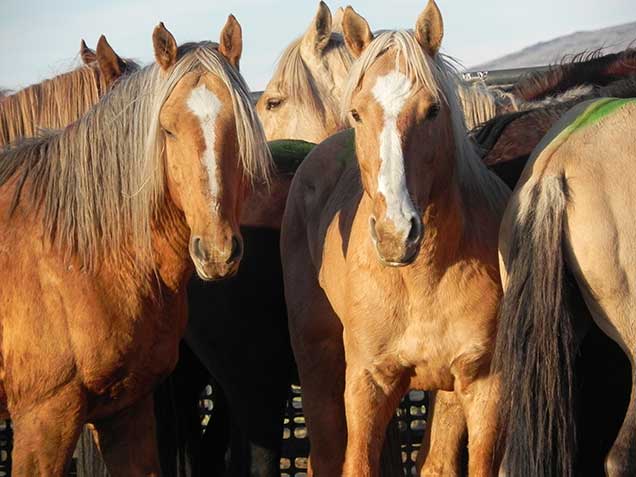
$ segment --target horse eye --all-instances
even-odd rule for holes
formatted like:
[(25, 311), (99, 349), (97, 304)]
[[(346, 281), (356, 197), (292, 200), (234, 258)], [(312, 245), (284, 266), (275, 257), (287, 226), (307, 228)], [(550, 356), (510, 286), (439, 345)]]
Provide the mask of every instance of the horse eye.
[(164, 132), (167, 137), (173, 138), (175, 137), (174, 133), (167, 129), (162, 127), (163, 132)]
[(266, 105), (266, 109), (268, 110), (272, 110), (277, 108), (283, 103), (282, 99), (278, 98), (269, 98), (267, 101)]
[(440, 106), (439, 103), (433, 103), (429, 108), (427, 112), (427, 116), (426, 118), (427, 120), (434, 119), (438, 115), (440, 110)]
[(354, 109), (350, 111), (350, 113), (355, 122), (361, 123), (361, 118), (357, 110)]

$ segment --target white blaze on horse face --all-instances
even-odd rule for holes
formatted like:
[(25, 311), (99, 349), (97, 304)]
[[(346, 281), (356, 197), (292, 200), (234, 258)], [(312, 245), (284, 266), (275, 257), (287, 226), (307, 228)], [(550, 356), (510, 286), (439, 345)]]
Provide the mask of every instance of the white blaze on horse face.
[(386, 217), (392, 221), (396, 230), (406, 236), (410, 231), (412, 217), (417, 214), (410, 198), (406, 182), (404, 161), (401, 138), (397, 125), (397, 118), (407, 100), (412, 89), (412, 83), (407, 76), (398, 71), (394, 71), (378, 78), (372, 90), (373, 96), (383, 109), (384, 113), (384, 125), (380, 137), (380, 169), (378, 179), (378, 193), (382, 194), (385, 199), (387, 208)]
[(210, 193), (212, 200), (212, 207), (214, 211), (219, 206), (218, 201), (219, 186), (218, 177), (218, 165), (216, 159), (215, 144), (216, 140), (215, 129), (215, 125), (216, 119), (221, 109), (222, 104), (215, 94), (210, 91), (203, 83), (192, 90), (188, 99), (187, 104), (190, 110), (198, 117), (205, 144), (205, 149), (203, 153), (203, 161), (208, 172)]

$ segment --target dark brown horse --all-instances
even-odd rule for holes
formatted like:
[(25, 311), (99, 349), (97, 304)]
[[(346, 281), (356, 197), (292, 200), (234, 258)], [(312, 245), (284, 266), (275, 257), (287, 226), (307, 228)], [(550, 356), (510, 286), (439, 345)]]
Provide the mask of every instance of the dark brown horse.
[(551, 67), (548, 71), (533, 73), (519, 81), (511, 90), (513, 95), (526, 101), (538, 101), (550, 96), (556, 96), (577, 86), (586, 85), (605, 86), (616, 81), (632, 75), (636, 75), (636, 49), (627, 49), (626, 51), (601, 56), (600, 51), (589, 53), (581, 53), (570, 57), (566, 57), (562, 63)]

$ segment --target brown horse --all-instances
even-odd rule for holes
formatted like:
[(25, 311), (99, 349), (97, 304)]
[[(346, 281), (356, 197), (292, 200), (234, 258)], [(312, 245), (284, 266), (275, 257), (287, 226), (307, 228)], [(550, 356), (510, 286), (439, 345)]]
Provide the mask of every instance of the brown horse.
[(250, 106), (247, 88), (236, 69), (241, 52), (241, 28), (232, 16), (222, 31), (220, 45), (208, 43), (178, 45), (161, 23), (152, 35), (157, 63), (127, 77), (90, 112), (69, 128), (12, 146), (0, 153), (0, 202), (1, 274), (7, 285), (0, 289), (2, 331), (0, 392), (4, 416), (13, 418), (15, 431), (14, 468), (15, 475), (63, 475), (83, 422), (93, 423), (98, 442), (113, 475), (158, 475), (158, 462), (154, 440), (151, 391), (158, 380), (174, 367), (178, 342), (186, 322), (185, 285), (194, 265), (201, 278), (214, 279), (234, 274), (242, 254), (238, 219), (249, 179), (267, 180), (270, 160), (262, 130)]
[(256, 109), (263, 124), (268, 140), (287, 139), (298, 139), (316, 143), (345, 128), (339, 109), (344, 84), (352, 62), (352, 57), (343, 40), (341, 32), (342, 9), (338, 10), (334, 18), (326, 4), (321, 1), (315, 17), (304, 35), (290, 44), (284, 52), (273, 76), (257, 104)]
[(546, 71), (533, 73), (523, 78), (514, 85), (511, 91), (513, 95), (526, 101), (537, 101), (545, 99), (551, 96), (556, 96), (578, 86), (586, 85), (605, 86), (616, 81), (636, 74), (636, 49), (628, 49), (622, 52), (604, 55), (600, 55), (601, 50), (590, 53), (581, 53), (570, 57), (566, 57), (561, 64), (554, 65)]
[(103, 35), (99, 39), (96, 53), (89, 49), (82, 39), (80, 55), (85, 65), (37, 84), (28, 87), (5, 97), (0, 104), (0, 147), (23, 137), (31, 137), (36, 135), (43, 129), (52, 129), (64, 127), (84, 115), (110, 89), (117, 79), (138, 69), (138, 67), (133, 61), (120, 58)]
[(508, 194), (506, 187), (482, 165), (468, 140), (454, 82), (454, 72), (438, 52), (443, 34), (442, 18), (433, 0), (418, 19), (414, 32), (384, 32), (374, 39), (368, 25), (350, 9), (346, 9), (343, 22), (345, 40), (360, 57), (352, 68), (343, 105), (356, 129), (334, 136), (315, 148), (294, 177), (283, 223), (281, 247), (292, 342), (300, 373), (308, 428), (312, 444), (311, 471), (318, 475), (378, 475), (379, 452), (387, 424), (402, 395), (411, 387), (453, 391), (468, 426), (471, 475), (491, 475), (497, 467), (494, 449), (498, 387), (489, 370), (496, 328), (496, 311), (500, 294), (496, 249), (498, 225)]
[(502, 305), (495, 364), (501, 375), (503, 389), (508, 389), (501, 406), (501, 421), (504, 426), (505, 467), (509, 475), (538, 477), (551, 475), (574, 476), (574, 451), (576, 440), (572, 408), (573, 383), (572, 366), (575, 350), (577, 328), (584, 326), (570, 303), (571, 287), (578, 287), (596, 324), (622, 348), (632, 364), (632, 387), (629, 405), (621, 430), (607, 458), (606, 471), (609, 476), (633, 476), (636, 472), (636, 334), (635, 303), (629, 286), (635, 276), (633, 243), (635, 235), (632, 196), (636, 184), (631, 173), (636, 155), (635, 135), (636, 100), (610, 98), (583, 103), (570, 110), (549, 132), (534, 151), (506, 210), (500, 233), (501, 270), (505, 293)]

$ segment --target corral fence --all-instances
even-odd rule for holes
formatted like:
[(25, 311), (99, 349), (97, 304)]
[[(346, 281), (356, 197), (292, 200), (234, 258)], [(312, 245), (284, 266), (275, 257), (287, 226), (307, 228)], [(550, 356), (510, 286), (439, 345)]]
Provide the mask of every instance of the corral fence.
[[(286, 410), (283, 438), (283, 456), (281, 460), (281, 477), (302, 477), (306, 475), (309, 446), (302, 408), (301, 389), (292, 385), (291, 394)], [(417, 453), (423, 438), (426, 422), (427, 399), (425, 393), (418, 391), (412, 391), (402, 401), (396, 415), (396, 419), (400, 436), (401, 456), (405, 476), (415, 475), (415, 464)], [(530, 73), (548, 71), (548, 66), (540, 67), (497, 70), (487, 70), (462, 73), (462, 80), (469, 82), (482, 82), (489, 86), (505, 87), (514, 84), (522, 77)], [(0, 477), (9, 477), (11, 473), (12, 430), (10, 421), (0, 421)], [(211, 390), (208, 386), (201, 396), (200, 405), (204, 425), (214, 425), (206, 419), (212, 405)], [(252, 92), (251, 101), (256, 102), (263, 92)], [(71, 470), (71, 475), (75, 476), (75, 464), (76, 454)]]

